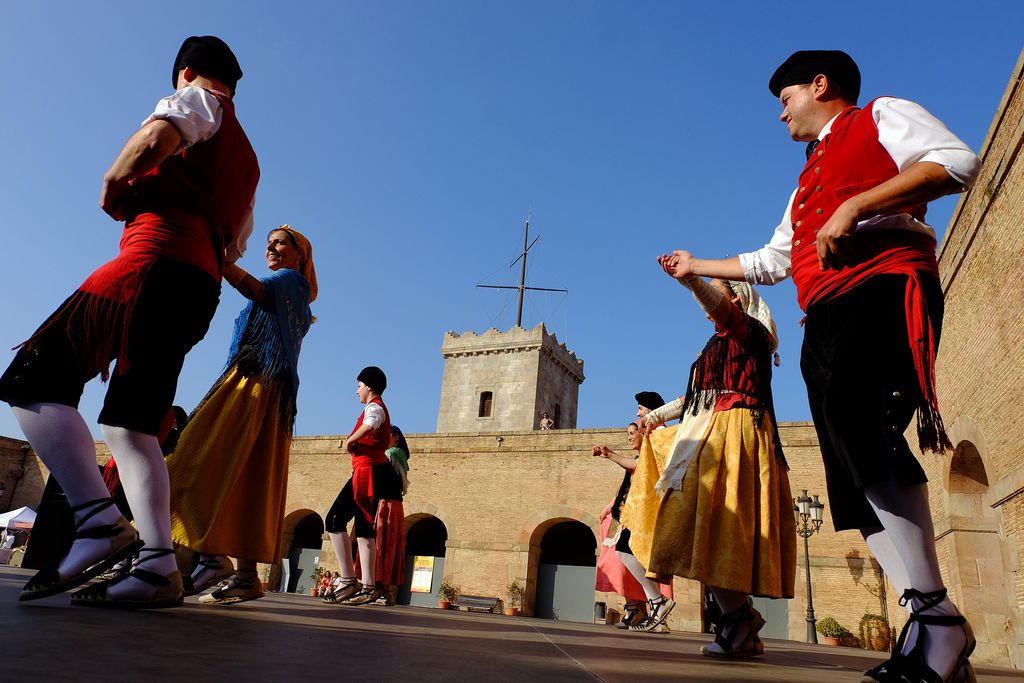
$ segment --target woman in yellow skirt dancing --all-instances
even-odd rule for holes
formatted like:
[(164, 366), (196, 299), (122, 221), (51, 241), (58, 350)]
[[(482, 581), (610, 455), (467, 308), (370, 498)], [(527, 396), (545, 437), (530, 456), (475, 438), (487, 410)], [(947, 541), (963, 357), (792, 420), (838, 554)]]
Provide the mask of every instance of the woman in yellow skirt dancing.
[[(302, 340), (312, 321), (309, 305), (318, 295), (310, 242), (298, 231), (285, 224), (269, 233), (265, 260), (272, 274), (259, 280), (233, 264), (225, 270), (225, 279), (250, 301), (236, 321), (227, 368), (191, 416), (173, 454), (167, 460), (171, 486), (172, 537), (175, 542), (202, 554), (185, 594), (195, 595), (230, 573), (229, 583), (199, 598), (203, 604), (230, 604), (263, 597), (256, 575), (256, 562), (275, 563), (280, 559), (287, 476), (298, 385), (297, 362)], [(239, 558), (234, 574), (226, 556)]]
[[(776, 430), (770, 385), (773, 353), (777, 346), (777, 332), (767, 305), (748, 284), (686, 276), (677, 280), (691, 291), (717, 329), (691, 369), (686, 395), (649, 413), (644, 419), (648, 431), (622, 521), (632, 529), (631, 545), (638, 559), (654, 574), (672, 574), (702, 582), (711, 589), (724, 614), (716, 621), (716, 641), (701, 648), (706, 656), (745, 657), (762, 655), (764, 646), (757, 634), (766, 622), (749, 601), (751, 595), (775, 598), (792, 598), (795, 573), (795, 525), (787, 469)], [(680, 425), (652, 432), (653, 426), (683, 416)], [(675, 278), (670, 256), (661, 256), (658, 263)]]

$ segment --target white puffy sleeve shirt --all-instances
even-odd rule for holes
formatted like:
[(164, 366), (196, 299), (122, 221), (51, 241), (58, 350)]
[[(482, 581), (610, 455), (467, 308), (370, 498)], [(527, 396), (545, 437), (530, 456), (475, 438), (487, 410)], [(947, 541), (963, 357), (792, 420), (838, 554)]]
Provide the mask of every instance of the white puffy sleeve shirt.
[(384, 410), (378, 403), (368, 403), (364, 409), (363, 425), (367, 425), (375, 430), (384, 423), (385, 415)]
[[(174, 153), (178, 154), (196, 144), (209, 139), (219, 131), (223, 114), (221, 105), (215, 96), (205, 89), (194, 86), (188, 86), (177, 91), (171, 95), (158, 101), (153, 113), (142, 122), (142, 127), (156, 120), (164, 120), (172, 124), (181, 136), (181, 143)], [(234, 232), (235, 238), (225, 248), (227, 262), (232, 263), (241, 258), (245, 251), (254, 226), (255, 194), (251, 200), (248, 212)]]
[[(958, 138), (940, 121), (915, 102), (883, 96), (875, 101), (871, 111), (877, 127), (879, 141), (892, 158), (900, 172), (917, 162), (931, 162), (943, 166), (949, 175), (966, 189), (974, 182), (980, 167), (980, 160), (968, 146)], [(738, 255), (746, 280), (750, 283), (772, 285), (791, 276), (791, 245), (793, 234), (791, 211), (795, 190), (790, 197), (781, 221), (769, 242), (762, 249)], [(872, 229), (905, 229), (934, 235), (934, 230), (928, 225), (907, 214), (872, 216), (858, 223), (857, 231)], [(835, 117), (826, 124), (817, 138), (822, 140), (830, 131)]]

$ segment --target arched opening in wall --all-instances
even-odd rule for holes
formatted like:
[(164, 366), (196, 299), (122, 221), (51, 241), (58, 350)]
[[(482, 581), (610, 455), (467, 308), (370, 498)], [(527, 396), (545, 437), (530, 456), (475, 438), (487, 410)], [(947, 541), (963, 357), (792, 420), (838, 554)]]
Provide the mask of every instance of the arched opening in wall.
[(443, 522), (436, 517), (426, 514), (418, 514), (406, 517), (405, 582), (398, 588), (396, 600), (399, 604), (407, 604), (419, 606), (436, 607), (438, 603), (438, 589), (443, 578), (448, 531)]
[(287, 515), (284, 521), (283, 542), (284, 555), (281, 566), (271, 571), (270, 586), (279, 585), (283, 592), (306, 593), (315, 585), (313, 573), (320, 561), (325, 525), (319, 514), (309, 510), (300, 510)]
[(481, 417), (491, 417), (492, 413), (493, 393), (489, 391), (481, 392), (480, 396), (478, 416)]
[(580, 521), (568, 519), (548, 521), (538, 527), (531, 543), (531, 573), (535, 581), (535, 596), (533, 613), (536, 617), (592, 623), (594, 614), (594, 590), (596, 574), (597, 540), (592, 530)]
[[(954, 439), (956, 444), (946, 477), (947, 502), (945, 519), (937, 525), (937, 550), (944, 576), (949, 575), (948, 585), (951, 596), (961, 610), (991, 623), (1007, 623), (1017, 602), (1014, 598), (1014, 582), (1018, 591), (1024, 582), (1024, 576), (1005, 567), (1005, 551), (1000, 536), (1000, 514), (987, 503), (989, 480), (985, 463), (983, 434), (972, 424), (974, 434), (963, 428), (972, 438)], [(979, 644), (991, 644), (988, 634), (977, 636)]]
[(948, 496), (946, 514), (950, 521), (950, 526), (954, 528), (964, 528), (965, 524), (957, 523), (958, 519), (978, 520), (993, 513), (984, 503), (982, 498), (988, 489), (988, 477), (982, 456), (978, 448), (972, 441), (964, 439), (957, 442), (949, 466), (946, 479), (946, 487)]
[(971, 441), (961, 441), (957, 445), (951, 460), (948, 484), (950, 494), (982, 494), (988, 489), (989, 483), (983, 460), (976, 446)]

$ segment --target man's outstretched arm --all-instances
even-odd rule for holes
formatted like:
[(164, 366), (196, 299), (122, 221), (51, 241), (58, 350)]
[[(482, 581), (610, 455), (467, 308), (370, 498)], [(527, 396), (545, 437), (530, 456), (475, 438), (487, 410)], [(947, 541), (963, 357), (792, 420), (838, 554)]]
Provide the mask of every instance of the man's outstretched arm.
[(690, 275), (740, 281), (745, 279), (744, 270), (738, 257), (733, 257), (725, 259), (700, 259), (693, 257), (689, 251), (678, 250), (669, 255), (662, 255), (658, 260), (668, 273), (670, 268), (673, 277), (684, 278)]

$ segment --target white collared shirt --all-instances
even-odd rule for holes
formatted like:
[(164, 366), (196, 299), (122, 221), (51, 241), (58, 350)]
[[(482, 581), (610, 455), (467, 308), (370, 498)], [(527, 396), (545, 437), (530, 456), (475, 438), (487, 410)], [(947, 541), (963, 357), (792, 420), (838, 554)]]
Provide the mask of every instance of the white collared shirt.
[[(874, 101), (872, 112), (878, 131), (878, 139), (895, 163), (900, 172), (917, 162), (932, 162), (943, 166), (949, 175), (966, 189), (974, 182), (980, 167), (980, 160), (969, 147), (946, 128), (944, 124), (915, 102), (889, 97), (881, 97)], [(746, 281), (757, 284), (774, 284), (791, 276), (791, 250), (793, 234), (791, 211), (796, 189), (790, 196), (781, 220), (768, 244), (758, 250), (742, 254), (738, 256)], [(856, 230), (883, 229), (904, 229), (936, 236), (932, 227), (908, 214), (896, 214), (870, 217), (858, 223)], [(823, 139), (830, 131), (837, 115), (827, 123), (819, 134), (818, 139)]]

